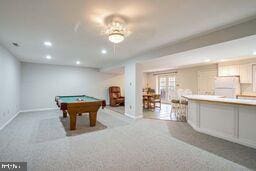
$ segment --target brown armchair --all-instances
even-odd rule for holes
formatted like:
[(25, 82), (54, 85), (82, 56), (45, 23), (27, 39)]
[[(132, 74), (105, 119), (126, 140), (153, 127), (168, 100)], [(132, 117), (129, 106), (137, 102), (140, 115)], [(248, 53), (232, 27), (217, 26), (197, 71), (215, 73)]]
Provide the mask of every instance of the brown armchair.
[(125, 98), (121, 96), (121, 94), (120, 87), (114, 86), (110, 87), (109, 88), (109, 92), (110, 106), (115, 106), (124, 105), (125, 99)]

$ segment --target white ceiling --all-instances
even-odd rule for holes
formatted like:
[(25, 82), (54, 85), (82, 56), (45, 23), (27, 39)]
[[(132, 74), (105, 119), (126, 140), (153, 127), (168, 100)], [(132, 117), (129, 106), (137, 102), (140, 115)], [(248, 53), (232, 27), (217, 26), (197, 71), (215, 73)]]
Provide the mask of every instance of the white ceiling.
[(143, 68), (144, 72), (149, 72), (165, 70), (173, 69), (191, 66), (207, 65), (207, 64), (223, 62), (234, 60), (239, 60), (249, 58), (255, 58), (256, 60), (256, 55), (254, 55), (254, 51), (256, 54), (256, 35), (250, 36), (243, 38), (223, 43), (213, 45), (184, 52), (166, 56), (146, 61), (143, 61)]
[[(22, 61), (41, 63), (47, 63), (65, 65), (75, 65), (75, 60), (80, 60), (82, 66), (95, 67), (100, 68), (107, 65), (133, 57), (146, 51), (163, 45), (167, 43), (178, 41), (178, 40), (231, 24), (256, 15), (256, 0), (250, 0), (163, 0), (159, 1), (153, 0), (131, 0), (127, 1), (113, 0), (44, 0), (40, 1), (30, 0), (0, 0), (0, 43), (7, 48)], [(115, 14), (121, 15), (128, 20), (128, 26), (133, 33), (116, 47), (116, 56), (113, 55), (113, 46), (101, 32), (103, 28), (102, 20), (106, 17)], [(44, 47), (43, 42), (47, 40), (54, 44), (51, 48)], [(109, 52), (103, 56), (100, 51), (103, 47)], [(51, 60), (45, 59), (45, 54), (49, 54), (54, 58)], [(20, 47), (16, 47), (12, 46), (12, 42), (20, 43)]]

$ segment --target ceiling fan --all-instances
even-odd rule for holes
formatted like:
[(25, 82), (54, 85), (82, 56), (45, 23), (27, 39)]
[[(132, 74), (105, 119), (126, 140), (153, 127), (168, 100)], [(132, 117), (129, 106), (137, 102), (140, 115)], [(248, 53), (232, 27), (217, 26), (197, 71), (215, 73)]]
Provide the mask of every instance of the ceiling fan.
[(125, 19), (119, 16), (110, 16), (105, 19), (106, 26), (103, 30), (103, 34), (107, 35), (109, 41), (115, 44), (117, 44), (121, 42), (128, 36), (132, 33), (131, 32), (128, 28)]

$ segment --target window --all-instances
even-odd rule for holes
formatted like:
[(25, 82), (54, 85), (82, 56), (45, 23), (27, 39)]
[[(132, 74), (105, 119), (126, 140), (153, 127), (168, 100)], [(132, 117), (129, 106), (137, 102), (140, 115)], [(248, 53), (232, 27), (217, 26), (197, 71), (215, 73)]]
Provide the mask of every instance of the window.
[(158, 92), (161, 94), (161, 98), (163, 102), (169, 102), (172, 98), (172, 97), (175, 93), (176, 83), (175, 76), (165, 75), (161, 75), (158, 77), (158, 81), (159, 85), (158, 88), (159, 88)]

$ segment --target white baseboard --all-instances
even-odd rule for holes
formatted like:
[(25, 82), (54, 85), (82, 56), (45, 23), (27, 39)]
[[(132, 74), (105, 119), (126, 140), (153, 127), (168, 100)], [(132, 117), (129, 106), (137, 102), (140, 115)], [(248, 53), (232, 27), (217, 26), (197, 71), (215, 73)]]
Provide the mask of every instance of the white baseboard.
[(107, 109), (109, 108), (105, 108), (103, 109), (99, 109), (99, 111), (103, 111), (107, 113), (111, 114), (115, 113), (113, 114), (124, 115), (121, 113), (117, 112), (113, 110)]
[(38, 108), (36, 109), (22, 110), (21, 109), (20, 113), (31, 112), (44, 111), (51, 110), (55, 110), (59, 108)]
[(143, 115), (139, 115), (137, 116), (131, 115), (127, 113), (124, 114), (129, 117), (134, 119), (138, 119), (143, 118)]
[(42, 109), (37, 109), (23, 110), (19, 111), (13, 116), (3, 125), (0, 127), (0, 131), (1, 130), (9, 124), (18, 114), (28, 112), (35, 112), (40, 111), (55, 110), (59, 108), (40, 108)]
[[(134, 119), (138, 119), (143, 118), (143, 115), (142, 114), (137, 116), (132, 115), (125, 113), (124, 114), (124, 115), (130, 118)], [(109, 112), (112, 113), (118, 114), (122, 114), (124, 113), (120, 113), (110, 109), (106, 108), (102, 110), (105, 111), (109, 113)]]
[(20, 112), (19, 110), (15, 115), (10, 118), (5, 124), (0, 127), (0, 131), (1, 130), (9, 124)]

